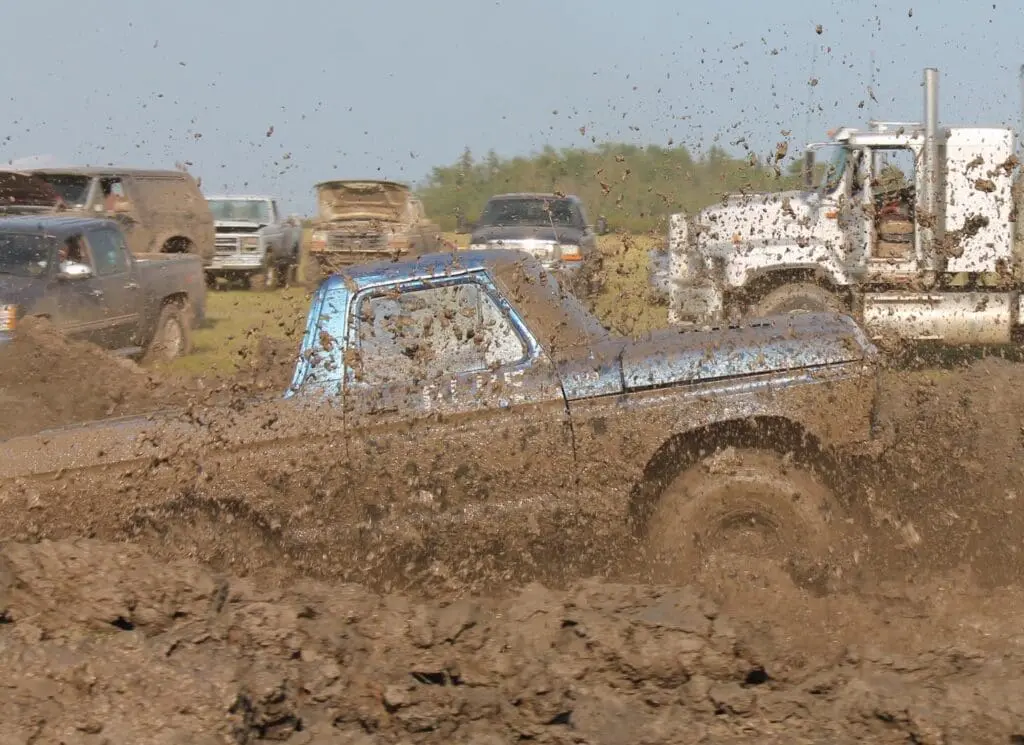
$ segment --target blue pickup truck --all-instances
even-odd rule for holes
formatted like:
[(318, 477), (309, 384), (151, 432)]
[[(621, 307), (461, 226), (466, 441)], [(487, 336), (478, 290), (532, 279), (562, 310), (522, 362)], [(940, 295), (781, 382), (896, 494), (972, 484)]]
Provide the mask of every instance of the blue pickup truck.
[[(799, 553), (812, 561), (826, 561), (841, 536), (843, 506), (833, 489), (835, 454), (871, 441), (877, 388), (876, 350), (846, 316), (808, 313), (762, 319), (741, 327), (688, 331), (669, 329), (635, 339), (612, 335), (531, 256), (505, 249), (423, 255), (413, 260), (350, 267), (326, 279), (314, 295), (294, 377), (286, 396), (220, 415), (168, 415), (91, 424), (0, 443), (0, 479), (107, 471), (123, 481), (126, 461), (145, 465), (145, 478), (129, 484), (134, 504), (148, 503), (145, 523), (164, 540), (189, 544), (198, 555), (256, 552), (236, 531), (258, 519), (264, 544), (344, 576), (368, 576), (411, 577), (419, 571), (473, 572), (492, 562), (549, 563), (552, 553), (565, 571), (587, 571), (616, 561), (607, 548), (623, 537), (643, 547), (652, 565), (674, 577), (689, 571), (721, 540), (759, 541), (765, 552)], [(170, 523), (200, 514), (222, 518), (228, 506), (246, 518), (224, 527), (168, 533)], [(201, 547), (200, 533), (221, 545)], [(184, 478), (174, 463), (191, 463)]]

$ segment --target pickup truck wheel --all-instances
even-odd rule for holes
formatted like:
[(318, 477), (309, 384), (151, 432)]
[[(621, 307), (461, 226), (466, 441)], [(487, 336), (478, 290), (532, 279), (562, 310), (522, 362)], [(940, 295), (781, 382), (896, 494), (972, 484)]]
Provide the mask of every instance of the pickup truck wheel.
[(754, 304), (751, 315), (764, 316), (797, 312), (844, 312), (844, 305), (839, 297), (821, 286), (811, 283), (800, 283), (781, 286), (770, 292)]
[(647, 545), (654, 572), (667, 582), (685, 581), (719, 553), (774, 559), (790, 570), (796, 580), (813, 585), (827, 579), (837, 541), (842, 538), (840, 517), (843, 513), (830, 489), (809, 469), (786, 461), (775, 453), (750, 449), (726, 448), (686, 469), (673, 480), (663, 492), (648, 521)]
[(191, 350), (191, 329), (185, 309), (178, 303), (169, 302), (162, 307), (153, 337), (150, 342), (146, 351), (145, 358), (146, 362), (169, 361), (181, 356), (187, 355)]

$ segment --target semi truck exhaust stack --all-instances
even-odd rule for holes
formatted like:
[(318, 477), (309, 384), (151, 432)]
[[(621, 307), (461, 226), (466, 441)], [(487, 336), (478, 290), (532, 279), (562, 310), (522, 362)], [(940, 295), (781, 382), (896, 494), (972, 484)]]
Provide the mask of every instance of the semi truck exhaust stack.
[(925, 124), (924, 181), (923, 208), (929, 219), (923, 221), (923, 245), (922, 268), (928, 271), (941, 270), (938, 256), (935, 250), (936, 243), (941, 234), (940, 204), (941, 174), (938, 87), (938, 68), (925, 68), (924, 73), (925, 104), (924, 119)]

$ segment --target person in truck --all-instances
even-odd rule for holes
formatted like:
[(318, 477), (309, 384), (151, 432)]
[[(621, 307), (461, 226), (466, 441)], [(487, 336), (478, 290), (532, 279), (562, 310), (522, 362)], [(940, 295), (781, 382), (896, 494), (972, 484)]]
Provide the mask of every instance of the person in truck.
[(79, 263), (85, 263), (85, 251), (78, 237), (72, 236), (67, 239), (60, 247), (58, 253), (58, 265), (59, 271), (64, 271), (69, 265)]

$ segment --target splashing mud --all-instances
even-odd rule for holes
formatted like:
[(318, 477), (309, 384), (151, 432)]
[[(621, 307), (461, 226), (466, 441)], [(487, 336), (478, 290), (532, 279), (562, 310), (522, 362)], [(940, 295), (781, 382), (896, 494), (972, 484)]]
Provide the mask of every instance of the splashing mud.
[[(537, 571), (519, 572), (514, 553), (491, 555), (483, 544), (472, 562), (449, 562), (444, 549), (459, 539), (458, 524), (415, 538), (432, 553), (422, 573), (402, 574), (409, 535), (381, 533), (370, 555), (337, 545), (329, 556), (298, 553), (279, 543), (274, 505), (315, 504), (322, 521), (341, 520), (326, 449), (320, 474), (244, 453), (220, 473), (211, 464), (154, 462), (129, 471), (100, 491), (59, 478), (44, 491), (22, 485), (2, 494), (6, 542), (0, 552), (0, 663), (8, 672), (0, 713), (12, 742), (58, 740), (70, 732), (106, 740), (350, 742), (794, 742), (1021, 741), (1024, 707), (1021, 642), (1020, 484), (1024, 464), (1024, 366), (989, 358), (957, 369), (886, 373), (881, 414), (890, 439), (885, 452), (860, 464), (860, 477), (845, 490), (853, 520), (863, 534), (829, 593), (808, 593), (780, 563), (717, 555), (683, 587), (656, 587), (608, 540), (602, 581), (586, 578), (594, 568), (569, 568), (558, 546), (517, 555), (547, 570), (552, 590), (524, 582)], [(215, 410), (205, 407), (284, 387), (290, 363), (287, 351), (257, 348), (252, 365), (233, 379), (191, 382), (138, 368), (87, 346), (66, 342), (42, 324), (0, 350), (6, 397), (3, 430), (5, 436), (82, 419), (185, 406), (200, 418)], [(198, 501), (193, 486), (230, 472), (245, 500)], [(156, 515), (142, 498), (143, 483), (150, 493), (164, 490), (171, 514)], [(390, 580), (369, 570), (390, 556), (399, 564)], [(487, 596), (473, 592), (484, 572), (492, 579)], [(188, 530), (167, 532), (178, 518)]]

